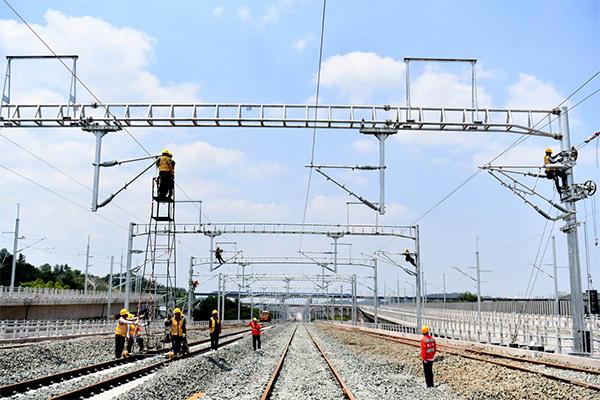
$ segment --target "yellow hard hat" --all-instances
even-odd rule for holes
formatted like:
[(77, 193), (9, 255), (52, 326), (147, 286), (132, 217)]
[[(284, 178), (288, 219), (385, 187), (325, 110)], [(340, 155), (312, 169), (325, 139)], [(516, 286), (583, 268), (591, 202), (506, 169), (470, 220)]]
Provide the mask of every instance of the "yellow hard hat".
[(546, 148), (545, 153), (552, 153), (552, 149), (550, 148)]
[(162, 152), (162, 154), (172, 155), (172, 154), (168, 149), (164, 149)]
[(129, 314), (128, 310), (124, 308), (120, 310), (120, 315), (125, 315)]
[(181, 310), (179, 308), (175, 308), (173, 311), (174, 314), (178, 314), (177, 313), (181, 314)]
[(426, 325), (424, 325), (423, 327), (422, 325), (421, 332), (424, 334), (429, 333), (429, 327)]
[(219, 313), (218, 310), (214, 310), (213, 309), (212, 314), (218, 314)]
[(255, 322), (258, 322), (258, 319), (257, 318), (253, 318), (254, 323)]
[(409, 249), (405, 249), (404, 252), (405, 254), (409, 254), (410, 252), (410, 250)]
[(133, 318), (134, 316), (134, 314), (130, 313), (128, 313), (128, 318)]

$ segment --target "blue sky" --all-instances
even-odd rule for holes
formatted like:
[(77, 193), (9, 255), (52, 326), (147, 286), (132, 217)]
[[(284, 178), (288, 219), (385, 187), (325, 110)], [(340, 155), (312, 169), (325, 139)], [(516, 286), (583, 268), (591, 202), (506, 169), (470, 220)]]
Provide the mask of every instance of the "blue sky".
[[(222, 1), (180, 2), (142, 1), (119, 2), (12, 1), (15, 7), (58, 52), (80, 54), (79, 75), (104, 102), (165, 102), (174, 101), (284, 103), (314, 102), (322, 5), (320, 1)], [(496, 107), (551, 108), (600, 68), (600, 1), (455, 1), (419, 2), (330, 0), (327, 4), (320, 103), (404, 104), (404, 56), (478, 58), (478, 92), (481, 105)], [(213, 221), (302, 221), (312, 130), (208, 129), (134, 130), (143, 145), (155, 151), (172, 147), (178, 164), (178, 181), (190, 196), (204, 200), (206, 216)], [(484, 294), (521, 295), (525, 290), (545, 221), (485, 174), (481, 174), (421, 221), (424, 270), (428, 281), (441, 288), (441, 274), (445, 272), (450, 290), (472, 290), (450, 266), (472, 264), (476, 235), (480, 237), (483, 266), (493, 270), (483, 288)], [(380, 221), (390, 224), (409, 224), (516, 137), (505, 135), (399, 133), (387, 141), (387, 215)], [(15, 202), (21, 202), (23, 231), (27, 237), (48, 237), (45, 245), (27, 254), (32, 261), (81, 263), (86, 234), (92, 234), (93, 252), (118, 255), (126, 243), (126, 231), (49, 194), (2, 169), (0, 176), (6, 183), (0, 196), (0, 224), (3, 231), (13, 230)], [(91, 183), (92, 137), (77, 131), (45, 131), (1, 130), (3, 134), (54, 163), (86, 184)], [(442, 65), (419, 65), (411, 70), (414, 105), (468, 105), (469, 82), (466, 67)], [(368, 164), (377, 162), (376, 144), (354, 131), (317, 131), (315, 162), (326, 164)], [(38, 67), (22, 66), (15, 75), (14, 101), (59, 101), (66, 98), (64, 70), (46, 63)], [(90, 194), (5, 141), (0, 140), (8, 165), (87, 206)], [(307, 222), (345, 223), (347, 196), (315, 174), (311, 187)], [(44, 50), (4, 4), (0, 9), (0, 54), (39, 54)], [(298, 238), (230, 237), (249, 255), (294, 254), (298, 249)], [(578, 106), (571, 115), (572, 142), (576, 144), (600, 127), (600, 95)], [(543, 149), (551, 144), (547, 140), (529, 139), (497, 162), (539, 165)], [(149, 184), (140, 182), (114, 202), (147, 221)], [(143, 155), (127, 135), (114, 134), (105, 141), (104, 157), (121, 159)], [(337, 175), (365, 197), (376, 200), (378, 188), (374, 173)], [(594, 144), (586, 146), (575, 174), (577, 181), (599, 178)], [(190, 255), (208, 256), (206, 239), (186, 237), (177, 251), (184, 272)], [(111, 192), (139, 167), (129, 167), (103, 176), (103, 192)], [(382, 242), (352, 240), (354, 254), (376, 250)], [(125, 226), (132, 217), (113, 207), (100, 213)], [(550, 278), (539, 276), (533, 295), (547, 295), (553, 290)], [(374, 222), (373, 214), (353, 206), (351, 222)], [(329, 240), (308, 238), (304, 246), (311, 250), (329, 248)], [(598, 78), (567, 103), (571, 105), (600, 86)], [(556, 230), (560, 265), (566, 265), (564, 236)], [(598, 247), (591, 246), (591, 264), (596, 277), (600, 263)], [(385, 267), (380, 274), (395, 288), (397, 271)], [(99, 257), (93, 272), (107, 273), (106, 257)], [(180, 208), (179, 222), (194, 219), (193, 211)], [(540, 190), (551, 196), (551, 181), (538, 182)], [(560, 271), (560, 290), (567, 291), (567, 272)], [(389, 250), (402, 250), (406, 244), (396, 241), (386, 244)], [(2, 246), (10, 247), (10, 235), (2, 235)], [(81, 102), (90, 99), (80, 90)], [(589, 217), (590, 239), (595, 238)], [(549, 250), (542, 262), (550, 262)]]

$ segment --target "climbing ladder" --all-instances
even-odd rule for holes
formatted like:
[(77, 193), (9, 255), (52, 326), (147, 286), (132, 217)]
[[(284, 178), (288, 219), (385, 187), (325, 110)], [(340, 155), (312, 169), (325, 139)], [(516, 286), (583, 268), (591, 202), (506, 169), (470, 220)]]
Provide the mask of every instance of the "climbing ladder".
[[(142, 273), (144, 288), (143, 292), (154, 297), (154, 301), (146, 306), (151, 318), (156, 317), (162, 304), (167, 310), (175, 307), (176, 269), (176, 246), (175, 223), (175, 193), (168, 199), (158, 197), (159, 178), (154, 176), (153, 182), (151, 214), (149, 227), (150, 231), (147, 237), (145, 255)], [(142, 308), (140, 303), (137, 308)]]

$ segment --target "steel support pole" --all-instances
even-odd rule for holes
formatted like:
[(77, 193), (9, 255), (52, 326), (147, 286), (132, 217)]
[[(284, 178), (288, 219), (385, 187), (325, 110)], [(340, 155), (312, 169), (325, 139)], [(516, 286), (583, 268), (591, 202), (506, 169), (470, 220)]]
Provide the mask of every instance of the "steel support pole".
[(237, 321), (241, 321), (241, 285), (238, 285), (238, 295), (237, 314)]
[(445, 311), (447, 307), (446, 304), (446, 290), (445, 277), (445, 273), (443, 273), (443, 297), (444, 305), (444, 309)]
[(193, 267), (194, 257), (192, 256), (190, 257), (189, 276), (189, 286), (187, 303), (187, 320), (191, 322), (192, 320), (192, 309), (194, 293), (193, 278)]
[[(585, 254), (586, 268), (587, 295), (588, 301), (588, 314), (591, 320), (593, 315), (591, 310), (592, 304), (591, 292), (592, 286), (592, 277), (590, 269), (589, 249), (588, 238), (587, 223), (583, 222)], [(592, 320), (589, 326), (590, 343), (590, 347), (591, 348), (587, 349), (591, 355), (594, 351), (594, 343), (593, 339), (594, 335), (594, 324)]]
[(356, 316), (357, 310), (357, 303), (356, 305), (357, 297), (357, 290), (356, 275), (353, 275), (352, 278), (352, 325), (356, 325), (357, 320)]
[(88, 280), (89, 261), (90, 255), (89, 253), (90, 249), (90, 235), (88, 235), (86, 250), (86, 262), (85, 266), (84, 287), (84, 296), (87, 296)]
[(377, 259), (375, 258), (373, 259), (374, 277), (374, 286), (373, 290), (374, 294), (374, 322), (377, 326), (378, 322), (378, 304), (379, 300), (378, 296), (378, 292), (377, 263)]
[(552, 236), (552, 248), (553, 264), (554, 298), (554, 311), (556, 316), (560, 316), (560, 302), (558, 288), (558, 273), (557, 268), (556, 251), (555, 236)]
[(218, 276), (218, 282), (217, 301), (217, 307), (218, 315), (221, 316), (221, 299), (222, 277), (222, 273), (219, 273)]
[(20, 204), (17, 204), (17, 214), (15, 222), (15, 227), (13, 247), (13, 251), (11, 271), (10, 292), (12, 294), (14, 290), (15, 282), (16, 270), (16, 266), (18, 255), (18, 250), (19, 230), (20, 220), (19, 216), (20, 212)]
[(479, 239), (477, 236), (476, 241), (476, 254), (475, 252), (476, 260), (476, 269), (477, 291), (477, 309), (478, 331), (478, 336), (481, 329), (481, 293), (480, 286), (481, 288), (480, 271), (480, 266), (479, 247), (478, 242), (479, 244)]
[(133, 241), (133, 235), (134, 223), (130, 222), (129, 228), (128, 241), (127, 257), (126, 268), (125, 277), (126, 275), (125, 284), (125, 293), (124, 308), (129, 309), (130, 292), (131, 282), (131, 269), (132, 263)]
[(405, 90), (406, 94), (406, 104), (407, 108), (406, 117), (407, 122), (411, 120), (412, 120), (411, 109), (410, 88), (410, 71), (409, 67), (410, 63), (408, 60), (405, 60), (405, 76), (406, 82), (405, 86), (406, 86)]
[(226, 295), (226, 281), (225, 276), (223, 276), (222, 283), (222, 291), (221, 302), (222, 300), (221, 312), (222, 314), (221, 321), (224, 322), (225, 318)]
[(379, 204), (379, 215), (385, 215), (385, 167), (385, 141), (388, 136), (387, 134), (377, 134), (376, 136), (379, 141), (379, 156), (380, 161), (379, 168), (380, 189)]
[(92, 206), (91, 208), (93, 212), (96, 212), (98, 208), (99, 186), (101, 156), (102, 139), (106, 132), (102, 130), (91, 130), (96, 139), (95, 154), (94, 169), (92, 201)]
[[(585, 353), (584, 342), (585, 329), (584, 322), (584, 310), (581, 279), (581, 272), (578, 239), (578, 229), (575, 200), (568, 196), (563, 203), (570, 213), (565, 219), (565, 226), (560, 229), (567, 234), (571, 299), (572, 322), (573, 350), (574, 353)], [(569, 151), (571, 147), (568, 116), (568, 108), (564, 106), (560, 108), (559, 119), (560, 130), (562, 134), (561, 147), (562, 151)], [(574, 180), (573, 171), (571, 167), (564, 170), (567, 176), (567, 181), (569, 188), (568, 192), (571, 193), (573, 188)]]
[(120, 293), (123, 292), (123, 254), (123, 250), (122, 248), (120, 259), (119, 279), (119, 291)]
[(110, 267), (109, 278), (107, 294), (107, 319), (110, 320), (111, 312), (112, 300), (113, 278), (114, 256), (111, 256), (110, 261)]
[(421, 330), (422, 324), (422, 315), (421, 292), (421, 269), (420, 244), (419, 225), (415, 225), (415, 249), (416, 269), (415, 280), (416, 278), (415, 287), (416, 315), (417, 332)]

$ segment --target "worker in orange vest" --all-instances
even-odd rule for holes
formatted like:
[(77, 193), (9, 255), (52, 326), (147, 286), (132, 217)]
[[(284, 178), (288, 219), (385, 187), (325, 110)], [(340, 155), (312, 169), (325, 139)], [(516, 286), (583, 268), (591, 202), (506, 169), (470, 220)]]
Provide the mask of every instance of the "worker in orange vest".
[(429, 388), (434, 386), (433, 379), (433, 363), (435, 359), (436, 349), (436, 343), (434, 338), (430, 334), (428, 326), (423, 326), (421, 329), (423, 336), (420, 341), (421, 347), (421, 358), (423, 362), (424, 372), (425, 377), (426, 385)]
[(173, 311), (173, 318), (165, 320), (165, 325), (168, 329), (170, 326), (170, 335), (172, 343), (172, 351), (174, 355), (180, 354), (182, 349), (182, 344), (186, 336), (187, 330), (185, 317), (183, 316), (180, 308), (175, 308)]
[[(545, 151), (544, 162), (546, 177), (550, 179), (554, 180), (556, 188), (558, 193), (561, 194), (566, 190), (568, 186), (567, 175), (563, 169), (551, 167), (553, 166), (551, 165), (562, 162), (562, 156), (560, 153), (555, 156), (552, 155), (552, 149), (548, 147)], [(558, 182), (560, 177), (560, 183)]]
[(261, 330), (262, 326), (259, 322), (257, 318), (253, 318), (252, 321), (247, 324), (247, 325), (251, 327), (252, 340), (253, 344), (253, 350), (261, 349)]

